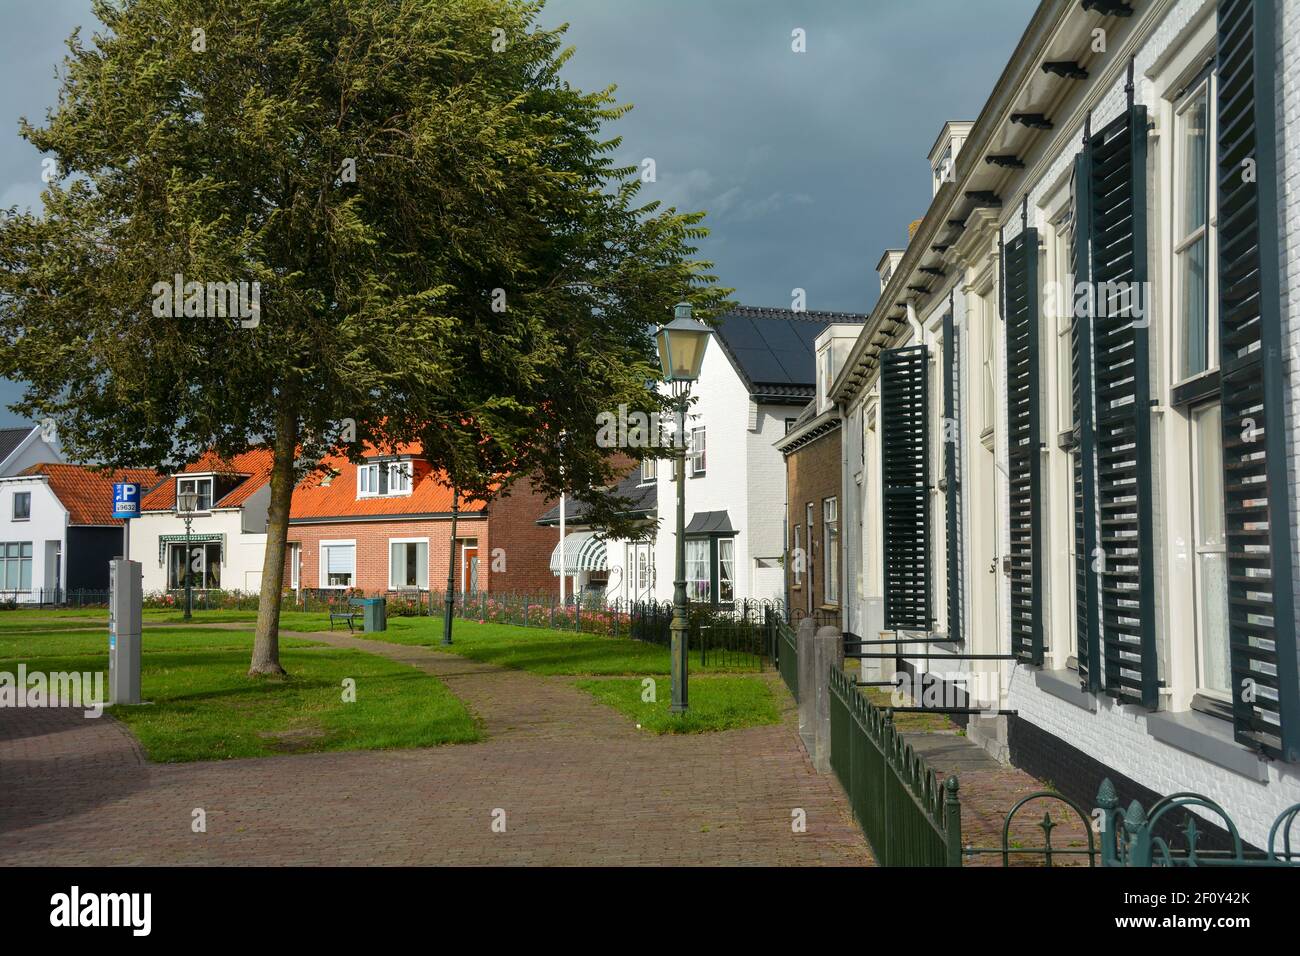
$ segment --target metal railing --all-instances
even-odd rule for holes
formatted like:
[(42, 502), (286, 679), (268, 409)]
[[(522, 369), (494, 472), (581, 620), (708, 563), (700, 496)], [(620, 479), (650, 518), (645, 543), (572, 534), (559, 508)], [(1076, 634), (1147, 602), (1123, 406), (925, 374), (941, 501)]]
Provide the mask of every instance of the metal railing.
[(106, 590), (89, 589), (37, 588), (24, 590), (20, 589), (0, 591), (0, 607), (10, 608), (27, 607), (61, 607), (68, 608), (91, 607), (107, 607), (110, 593)]
[(795, 630), (785, 621), (778, 616), (771, 621), (773, 653), (781, 676), (794, 699), (799, 701), (799, 676), (797, 654), (797, 638)]
[[(455, 596), (454, 615), (465, 620), (623, 637), (667, 647), (670, 643), (673, 609), (670, 602), (607, 600), (597, 596), (581, 595), (561, 603), (556, 595), (506, 594), (484, 592)], [(772, 656), (771, 627), (785, 612), (780, 602), (743, 600), (729, 606), (693, 604), (688, 607), (688, 645), (691, 656), (705, 666), (763, 670)], [(436, 591), (431, 596), (431, 610), (434, 615), (442, 615), (446, 596)]]
[(871, 845), (878, 861), (885, 866), (962, 866), (961, 817), (957, 777), (950, 776), (941, 784), (937, 775), (901, 736), (888, 713), (872, 704), (858, 689), (855, 681), (837, 667), (830, 668), (830, 701), (831, 767), (849, 797), (852, 812)]

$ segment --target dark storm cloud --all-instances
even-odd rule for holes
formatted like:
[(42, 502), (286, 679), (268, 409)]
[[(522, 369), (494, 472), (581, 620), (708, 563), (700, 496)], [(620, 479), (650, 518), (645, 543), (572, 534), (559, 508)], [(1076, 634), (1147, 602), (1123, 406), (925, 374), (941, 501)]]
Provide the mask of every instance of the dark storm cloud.
[[(931, 195), (926, 156), (945, 119), (974, 119), (1033, 13), (1036, 0), (550, 0), (541, 17), (546, 26), (567, 22), (576, 54), (564, 70), (567, 80), (587, 90), (618, 84), (617, 98), (636, 107), (610, 130), (624, 138), (616, 157), (629, 166), (653, 158), (658, 182), (646, 185), (643, 195), (683, 209), (704, 209), (711, 232), (701, 251), (715, 262), (720, 279), (744, 304), (789, 306), (792, 288), (804, 288), (808, 308), (866, 311), (876, 299), (875, 264), (884, 248), (905, 246), (907, 224), (923, 215)], [(40, 156), (16, 134), (19, 115), (40, 121), (56, 97), (55, 67), (64, 53), (63, 41), (79, 23), (87, 37), (96, 29), (87, 0), (0, 3), (0, 206), (39, 204)], [(17, 399), (18, 386), (0, 382), (0, 405)], [(790, 49), (795, 28), (806, 34), (806, 53)], [(18, 421), (5, 409), (0, 426)]]

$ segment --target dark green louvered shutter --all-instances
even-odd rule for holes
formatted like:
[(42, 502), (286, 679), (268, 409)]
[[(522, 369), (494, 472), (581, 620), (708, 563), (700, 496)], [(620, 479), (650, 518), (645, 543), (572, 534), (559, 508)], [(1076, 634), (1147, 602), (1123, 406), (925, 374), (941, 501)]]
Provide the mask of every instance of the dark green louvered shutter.
[[(1097, 555), (1096, 492), (1092, 328), (1092, 310), (1088, 298), (1076, 299), (1073, 288), (1068, 292), (1072, 310), (1071, 364), (1073, 421), (1074, 425), (1072, 456), (1074, 512), (1077, 664), (1082, 688), (1091, 692), (1100, 689), (1102, 676), (1099, 631), (1098, 581), (1094, 561)], [(1091, 153), (1086, 143), (1075, 161), (1072, 186), (1071, 258), (1075, 287), (1091, 288), (1090, 232), (1092, 215), (1090, 186), (1091, 174)]]
[(931, 620), (928, 430), (927, 348), (922, 345), (882, 351), (881, 356), (881, 416), (883, 431), (883, 450), (885, 627), (897, 629), (930, 630)]
[(1275, 10), (1273, 3), (1221, 0), (1218, 10), (1218, 225), (1219, 329), (1230, 650), (1236, 739), (1287, 761), (1300, 760), (1300, 712), (1291, 555), (1291, 541), (1285, 437), (1277, 211), (1278, 203), (1274, 102)]
[(961, 505), (961, 419), (959, 349), (958, 334), (951, 305), (943, 319), (943, 354), (944, 422), (943, 433), (944, 451), (947, 606), (947, 636), (950, 641), (959, 642), (964, 639), (963, 620), (962, 518)]
[(1041, 583), (1042, 579), (1041, 522), (1041, 445), (1040, 422), (1038, 237), (1036, 229), (1026, 228), (1004, 247), (1004, 280), (1008, 438), (1008, 468), (1010, 539), (1010, 598), (1011, 650), (1020, 660), (1035, 664), (1043, 664), (1044, 650)]
[(1158, 667), (1153, 616), (1154, 582), (1148, 331), (1146, 192), (1147, 115), (1144, 106), (1132, 106), (1091, 138), (1091, 276), (1094, 292), (1092, 332), (1097, 473), (1096, 503), (1100, 530), (1100, 626), (1106, 693), (1154, 709), (1158, 700)]

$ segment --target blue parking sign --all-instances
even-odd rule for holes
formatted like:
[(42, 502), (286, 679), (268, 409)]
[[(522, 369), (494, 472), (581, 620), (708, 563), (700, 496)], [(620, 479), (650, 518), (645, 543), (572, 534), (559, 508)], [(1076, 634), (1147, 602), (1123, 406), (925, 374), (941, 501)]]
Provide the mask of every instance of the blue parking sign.
[(118, 482), (113, 484), (113, 517), (129, 519), (139, 517), (140, 484), (131, 482)]

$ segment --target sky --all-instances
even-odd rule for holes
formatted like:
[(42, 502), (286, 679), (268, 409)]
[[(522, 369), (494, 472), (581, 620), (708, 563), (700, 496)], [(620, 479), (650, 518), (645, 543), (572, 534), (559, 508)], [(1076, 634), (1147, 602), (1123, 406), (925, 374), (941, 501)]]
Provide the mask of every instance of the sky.
[[(635, 107), (606, 131), (624, 138), (616, 157), (623, 164), (654, 170), (641, 195), (684, 210), (704, 210), (710, 234), (699, 249), (737, 302), (789, 309), (795, 289), (803, 289), (807, 309), (868, 312), (879, 292), (875, 266), (885, 249), (905, 247), (909, 222), (924, 216), (931, 194), (928, 154), (945, 120), (975, 120), (1033, 13), (1035, 0), (551, 0), (540, 15), (543, 26), (569, 25), (567, 41), (576, 48), (563, 76), (580, 89), (617, 87), (616, 98)], [(98, 27), (87, 0), (0, 0), (0, 207), (40, 208), (41, 155), (17, 134), (20, 116), (37, 123), (57, 98), (56, 68), (65, 52), (64, 41), (78, 25), (88, 38)], [(0, 379), (0, 428), (23, 423), (7, 406), (19, 398), (21, 385)]]

